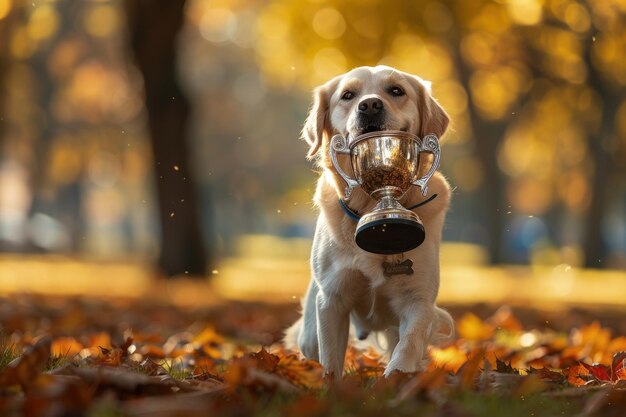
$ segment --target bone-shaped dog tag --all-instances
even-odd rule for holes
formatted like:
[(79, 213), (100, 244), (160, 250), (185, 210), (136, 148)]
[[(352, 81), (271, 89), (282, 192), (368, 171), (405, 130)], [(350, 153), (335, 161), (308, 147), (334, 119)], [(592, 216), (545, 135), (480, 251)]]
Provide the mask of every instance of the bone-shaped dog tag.
[(413, 263), (410, 259), (407, 259), (402, 262), (391, 263), (387, 262), (382, 262), (383, 270), (383, 275), (386, 277), (390, 277), (394, 275), (412, 275), (415, 271), (412, 269)]

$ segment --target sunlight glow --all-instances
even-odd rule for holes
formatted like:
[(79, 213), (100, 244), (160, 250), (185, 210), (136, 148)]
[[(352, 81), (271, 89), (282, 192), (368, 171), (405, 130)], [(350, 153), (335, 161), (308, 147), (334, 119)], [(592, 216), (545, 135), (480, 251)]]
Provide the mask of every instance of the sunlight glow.
[(9, 13), (12, 7), (12, 0), (0, 0), (0, 20), (1, 20), (6, 17)]
[(530, 332), (525, 332), (527, 333), (523, 333), (520, 337), (520, 345), (523, 347), (528, 347), (532, 346), (536, 343), (537, 339), (536, 335), (535, 334)]
[(222, 8), (215, 8), (213, 9), (208, 9), (201, 18), (200, 25), (200, 34), (206, 39), (211, 42), (218, 43), (224, 43), (229, 41), (234, 35), (237, 25), (236, 15), (228, 9)]
[(116, 8), (110, 5), (97, 5), (88, 10), (84, 18), (83, 24), (87, 32), (94, 36), (103, 38), (111, 35), (119, 29), (121, 18)]
[(312, 23), (314, 31), (321, 37), (325, 39), (336, 39), (342, 36), (346, 28), (346, 22), (342, 15), (335, 8), (325, 8), (320, 10), (314, 15)]
[(60, 19), (58, 13), (54, 7), (49, 5), (43, 5), (36, 8), (32, 13), (29, 20), (27, 28), (30, 37), (35, 40), (41, 40), (51, 37), (57, 30), (60, 23)]
[(515, 22), (525, 25), (534, 25), (540, 22), (542, 18), (542, 4), (537, 0), (509, 0), (507, 3), (509, 13), (511, 17)]
[(313, 64), (316, 74), (317, 83), (323, 82), (328, 79), (344, 72), (347, 70), (347, 62), (345, 57), (339, 49), (333, 48), (325, 48), (318, 51), (313, 58)]

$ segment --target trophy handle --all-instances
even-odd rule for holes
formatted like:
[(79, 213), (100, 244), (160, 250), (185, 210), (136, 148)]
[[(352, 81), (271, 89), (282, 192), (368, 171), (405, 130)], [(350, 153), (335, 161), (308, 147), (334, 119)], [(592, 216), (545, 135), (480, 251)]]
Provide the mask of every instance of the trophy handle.
[(359, 185), (359, 184), (356, 180), (352, 178), (343, 171), (338, 162), (337, 153), (350, 154), (350, 152), (346, 138), (340, 135), (336, 135), (331, 138), (330, 154), (332, 163), (335, 169), (347, 184), (344, 191), (345, 198), (346, 200), (350, 198), (353, 189)]
[(428, 172), (422, 177), (412, 182), (412, 184), (421, 187), (422, 195), (426, 195), (428, 190), (427, 183), (434, 174), (439, 166), (440, 158), (440, 148), (437, 136), (433, 134), (428, 134), (423, 138), (420, 150), (421, 153), (422, 151), (431, 153), (435, 156), (432, 164)]

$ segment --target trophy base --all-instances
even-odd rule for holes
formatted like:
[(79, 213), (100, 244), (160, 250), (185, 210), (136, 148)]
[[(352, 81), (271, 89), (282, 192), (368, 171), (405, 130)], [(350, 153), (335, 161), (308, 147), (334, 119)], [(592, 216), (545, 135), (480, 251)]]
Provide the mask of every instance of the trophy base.
[(373, 220), (368, 220), (365, 215), (357, 226), (355, 237), (356, 244), (362, 249), (371, 253), (387, 255), (396, 254), (406, 252), (415, 248), (422, 244), (425, 238), (425, 230), (420, 221), (413, 218), (380, 218)]

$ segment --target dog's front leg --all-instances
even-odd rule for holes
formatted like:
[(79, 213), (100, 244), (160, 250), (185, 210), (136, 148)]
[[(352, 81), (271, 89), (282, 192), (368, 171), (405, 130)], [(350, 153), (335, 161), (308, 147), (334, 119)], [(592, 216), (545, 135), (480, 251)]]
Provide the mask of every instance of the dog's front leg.
[(412, 372), (420, 371), (424, 369), (424, 355), (428, 340), (429, 325), (431, 327), (434, 319), (434, 312), (432, 306), (416, 306), (403, 313), (400, 318), (399, 335), (399, 341), (392, 353), (391, 359), (386, 368), (384, 373), (385, 377), (389, 376), (393, 371)]
[(349, 332), (349, 311), (345, 306), (339, 295), (327, 295), (320, 291), (317, 295), (316, 302), (317, 325), (320, 359), (320, 363), (323, 365), (326, 375), (330, 376), (337, 380), (342, 379), (343, 368)]

